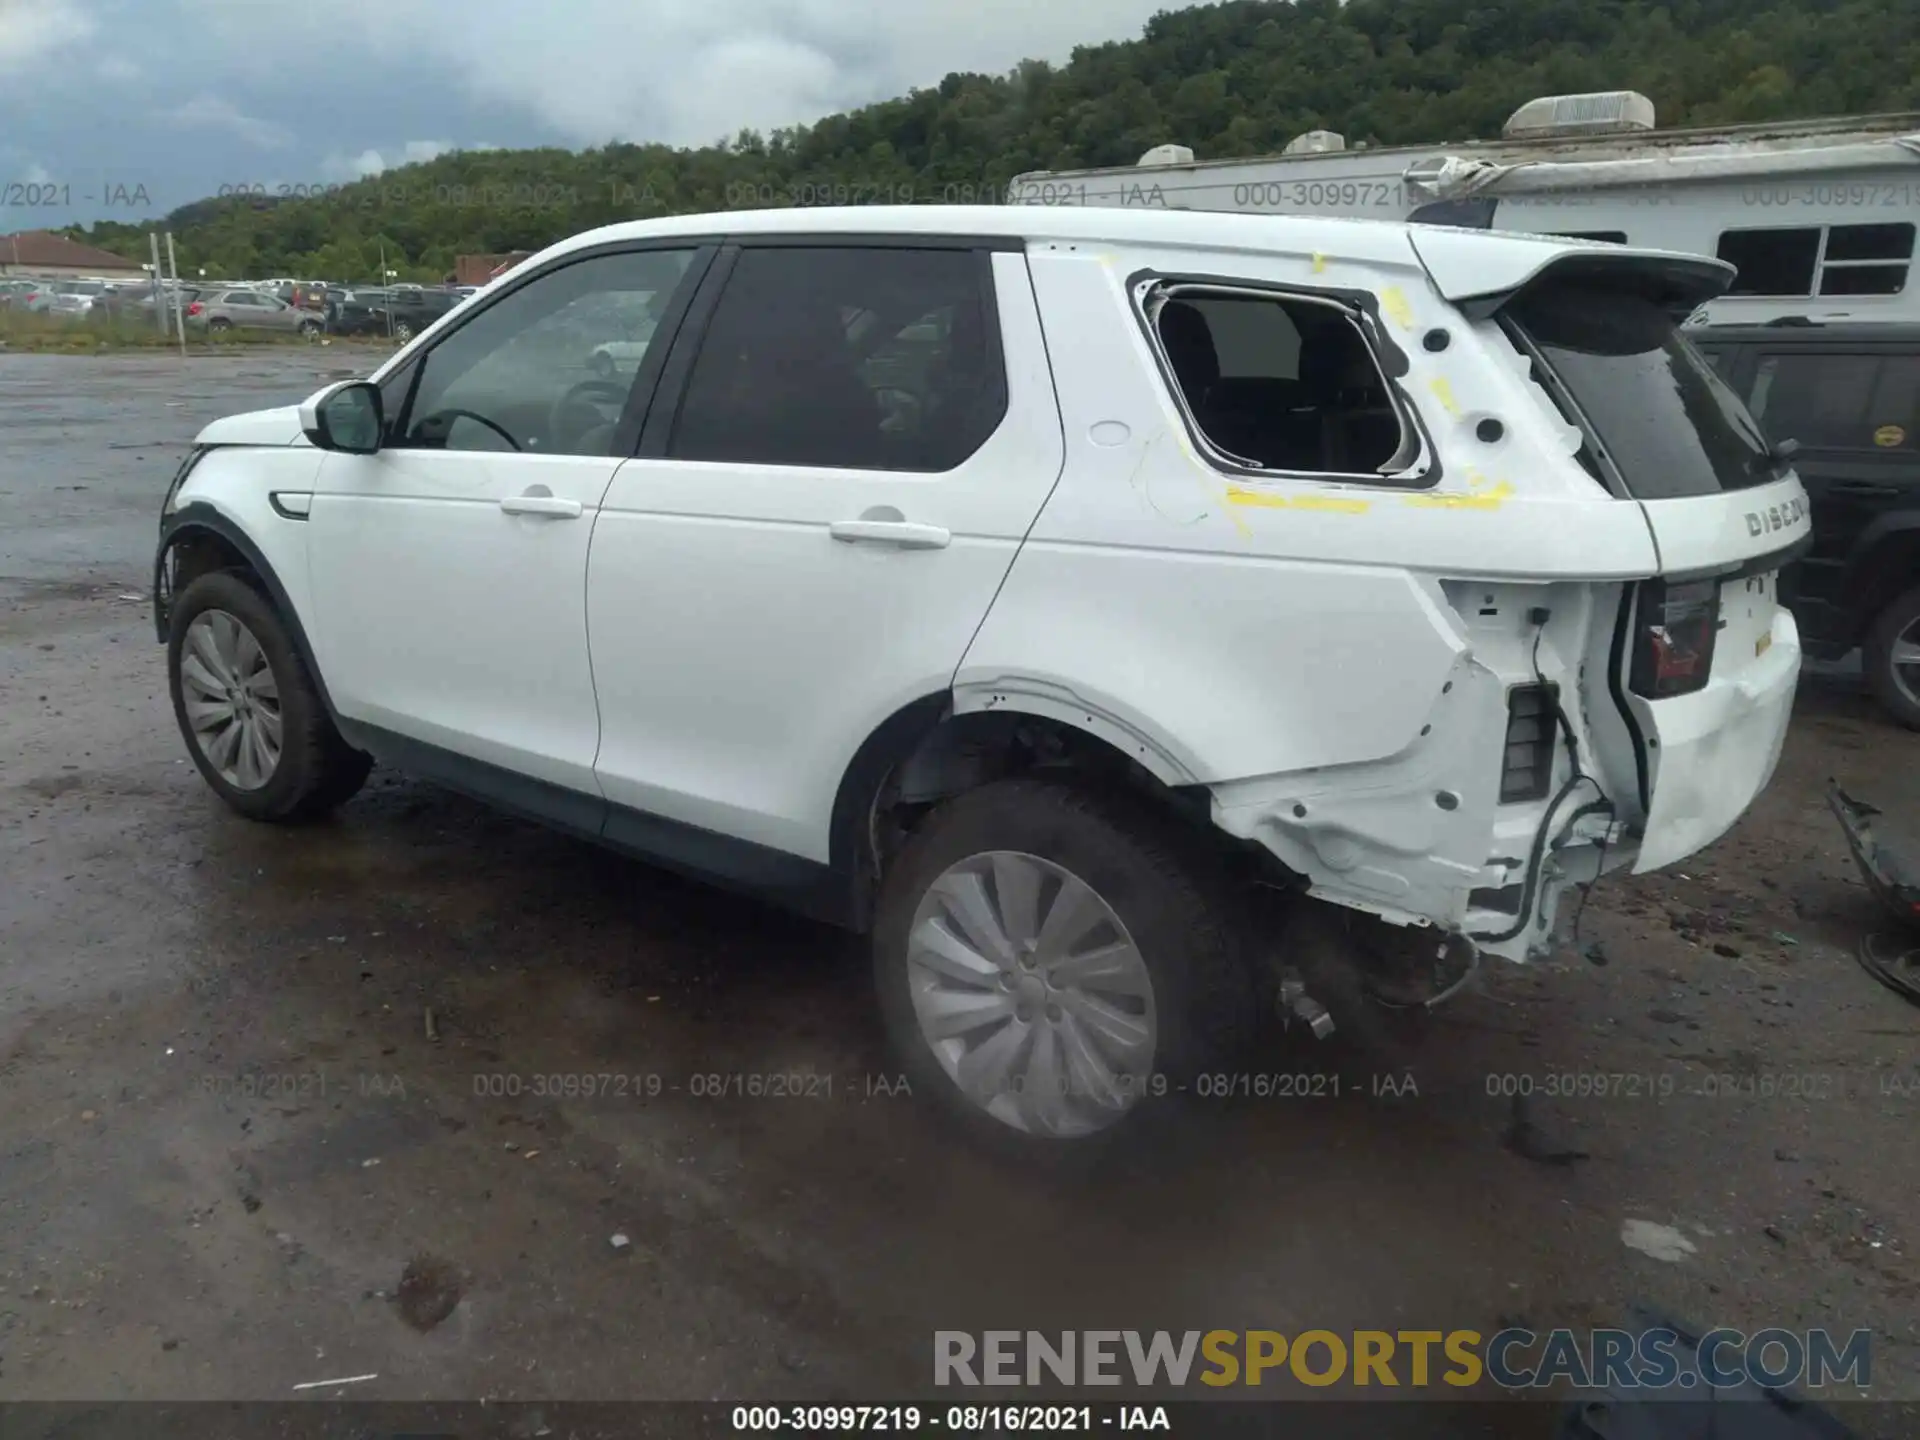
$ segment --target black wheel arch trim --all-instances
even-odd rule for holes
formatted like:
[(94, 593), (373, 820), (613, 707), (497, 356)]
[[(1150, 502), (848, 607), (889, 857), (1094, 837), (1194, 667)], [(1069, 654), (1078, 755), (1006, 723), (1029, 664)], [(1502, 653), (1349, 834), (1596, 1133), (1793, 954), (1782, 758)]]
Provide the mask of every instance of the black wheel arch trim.
[(173, 597), (167, 587), (167, 564), (172, 551), (181, 540), (196, 531), (213, 534), (239, 552), (262, 583), (287, 630), (292, 643), (313, 682), (330, 719), (344, 735), (351, 727), (342, 723), (336, 711), (297, 610), (271, 563), (239, 524), (206, 501), (193, 501), (165, 518), (154, 562), (153, 599), (157, 642), (165, 645), (169, 637), (169, 619)]
[(1895, 581), (1890, 588), (1868, 593), (1862, 579), (1873, 571), (1882, 556), (1911, 544), (1920, 545), (1920, 508), (1900, 510), (1877, 517), (1866, 526), (1847, 551), (1836, 592), (1842, 598), (1839, 607), (1843, 628), (1843, 641), (1849, 649), (1859, 643), (1884, 606), (1914, 583), (1920, 583), (1920, 564), (1906, 582)]
[(952, 716), (953, 703), (950, 689), (927, 694), (895, 711), (868, 736), (845, 768), (832, 808), (829, 829), (829, 867), (836, 876), (844, 876), (849, 889), (848, 906), (850, 927), (863, 932), (871, 925), (874, 895), (879, 877), (871, 846), (870, 819), (873, 802), (890, 774), (909, 758), (929, 734)]

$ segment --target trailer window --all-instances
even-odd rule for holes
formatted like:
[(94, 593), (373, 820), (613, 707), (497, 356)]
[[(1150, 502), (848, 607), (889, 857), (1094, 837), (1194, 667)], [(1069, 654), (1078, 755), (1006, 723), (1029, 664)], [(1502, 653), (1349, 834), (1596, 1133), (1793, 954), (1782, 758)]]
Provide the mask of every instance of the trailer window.
[(1904, 289), (1914, 245), (1916, 228), (1911, 222), (1834, 226), (1829, 229), (1823, 260), (1820, 291), (1821, 295), (1877, 295), (1898, 294)]
[(1819, 226), (1790, 229), (1751, 229), (1722, 232), (1718, 243), (1717, 258), (1733, 264), (1739, 272), (1727, 293), (1731, 295), (1806, 296), (1812, 293), (1821, 240)]
[(1671, 314), (1646, 296), (1590, 286), (1552, 283), (1524, 292), (1500, 314), (1552, 375), (1579, 413), (1574, 418), (1612, 461), (1629, 493), (1638, 500), (1653, 500), (1718, 493), (1764, 483), (1775, 477), (1767, 443), (1742, 402), (1684, 335)]
[(1363, 333), (1344, 311), (1320, 302), (1182, 287), (1159, 307), (1154, 326), (1171, 376), (1199, 434), (1221, 460), (1255, 469), (1299, 473), (1364, 475), (1374, 479), (1406, 462), (1401, 457), (1406, 437), (1399, 412)]
[(1730, 230), (1721, 234), (1716, 256), (1735, 265), (1739, 272), (1728, 295), (1790, 297), (1899, 294), (1904, 288), (1914, 248), (1916, 228), (1911, 222)]

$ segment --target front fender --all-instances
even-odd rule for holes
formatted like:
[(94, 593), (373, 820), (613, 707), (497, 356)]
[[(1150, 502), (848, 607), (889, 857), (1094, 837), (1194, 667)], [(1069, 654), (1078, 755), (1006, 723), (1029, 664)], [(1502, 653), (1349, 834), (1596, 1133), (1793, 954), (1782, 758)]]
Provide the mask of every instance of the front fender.
[[(303, 622), (310, 609), (305, 518), (276, 504), (275, 497), (310, 492), (322, 458), (320, 452), (291, 448), (274, 451), (213, 451), (204, 456), (178, 491), (176, 506), (162, 517), (153, 573), (153, 602), (157, 641), (167, 642), (175, 572), (169, 561), (181, 546), (198, 538), (211, 539), (233, 553), (257, 578), (284, 624), (330, 715), (338, 719)], [(259, 473), (262, 460), (270, 473)]]

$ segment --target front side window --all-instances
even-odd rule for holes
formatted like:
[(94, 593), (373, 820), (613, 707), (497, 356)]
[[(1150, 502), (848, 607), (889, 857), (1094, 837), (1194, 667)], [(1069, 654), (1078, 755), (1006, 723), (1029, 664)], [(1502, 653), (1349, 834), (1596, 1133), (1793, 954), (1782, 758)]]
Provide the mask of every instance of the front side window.
[(1345, 308), (1314, 300), (1201, 286), (1172, 285), (1149, 297), (1148, 308), (1169, 371), (1195, 427), (1222, 460), (1260, 470), (1378, 477), (1409, 462), (1402, 452), (1407, 438), (1399, 411), (1363, 333)]
[(1499, 313), (1571, 402), (1591, 435), (1611, 457), (1629, 494), (1640, 501), (1708, 495), (1769, 482), (1778, 472), (1767, 443), (1745, 406), (1683, 333), (1672, 313), (1645, 295), (1591, 285), (1550, 282), (1522, 293)]
[(1902, 451), (1910, 455), (1920, 447), (1920, 356), (1798, 352), (1764, 355), (1758, 365), (1751, 401), (1753, 413), (1769, 436), (1815, 449)]
[(654, 323), (685, 274), (695, 251), (680, 249), (619, 253), (586, 259), (541, 276), (475, 314), (436, 343), (425, 359), (397, 445), (419, 448), (583, 455), (608, 455), (633, 382), (633, 374), (611, 375), (596, 363), (596, 352), (610, 343), (646, 350)]
[(986, 253), (968, 249), (779, 246), (747, 249), (740, 256), (700, 346), (669, 448), (675, 459), (937, 473), (959, 466), (992, 435), (1007, 410), (1007, 389)]

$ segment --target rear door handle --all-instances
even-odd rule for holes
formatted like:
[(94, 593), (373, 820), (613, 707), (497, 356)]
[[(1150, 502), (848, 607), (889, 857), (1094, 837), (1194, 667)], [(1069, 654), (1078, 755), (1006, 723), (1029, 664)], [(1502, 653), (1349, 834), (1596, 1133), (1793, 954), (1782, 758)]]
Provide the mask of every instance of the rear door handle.
[(543, 487), (536, 487), (520, 495), (504, 497), (499, 502), (500, 509), (507, 514), (536, 516), (558, 519), (577, 519), (583, 514), (583, 507), (580, 501), (554, 496)]
[(949, 546), (951, 535), (946, 528), (897, 520), (860, 520), (833, 522), (829, 531), (834, 540), (849, 543), (885, 544), (901, 549), (940, 549)]
[(1885, 498), (1897, 496), (1901, 493), (1899, 487), (1883, 483), (1856, 481), (1831, 482), (1825, 489), (1832, 494), (1861, 498)]

